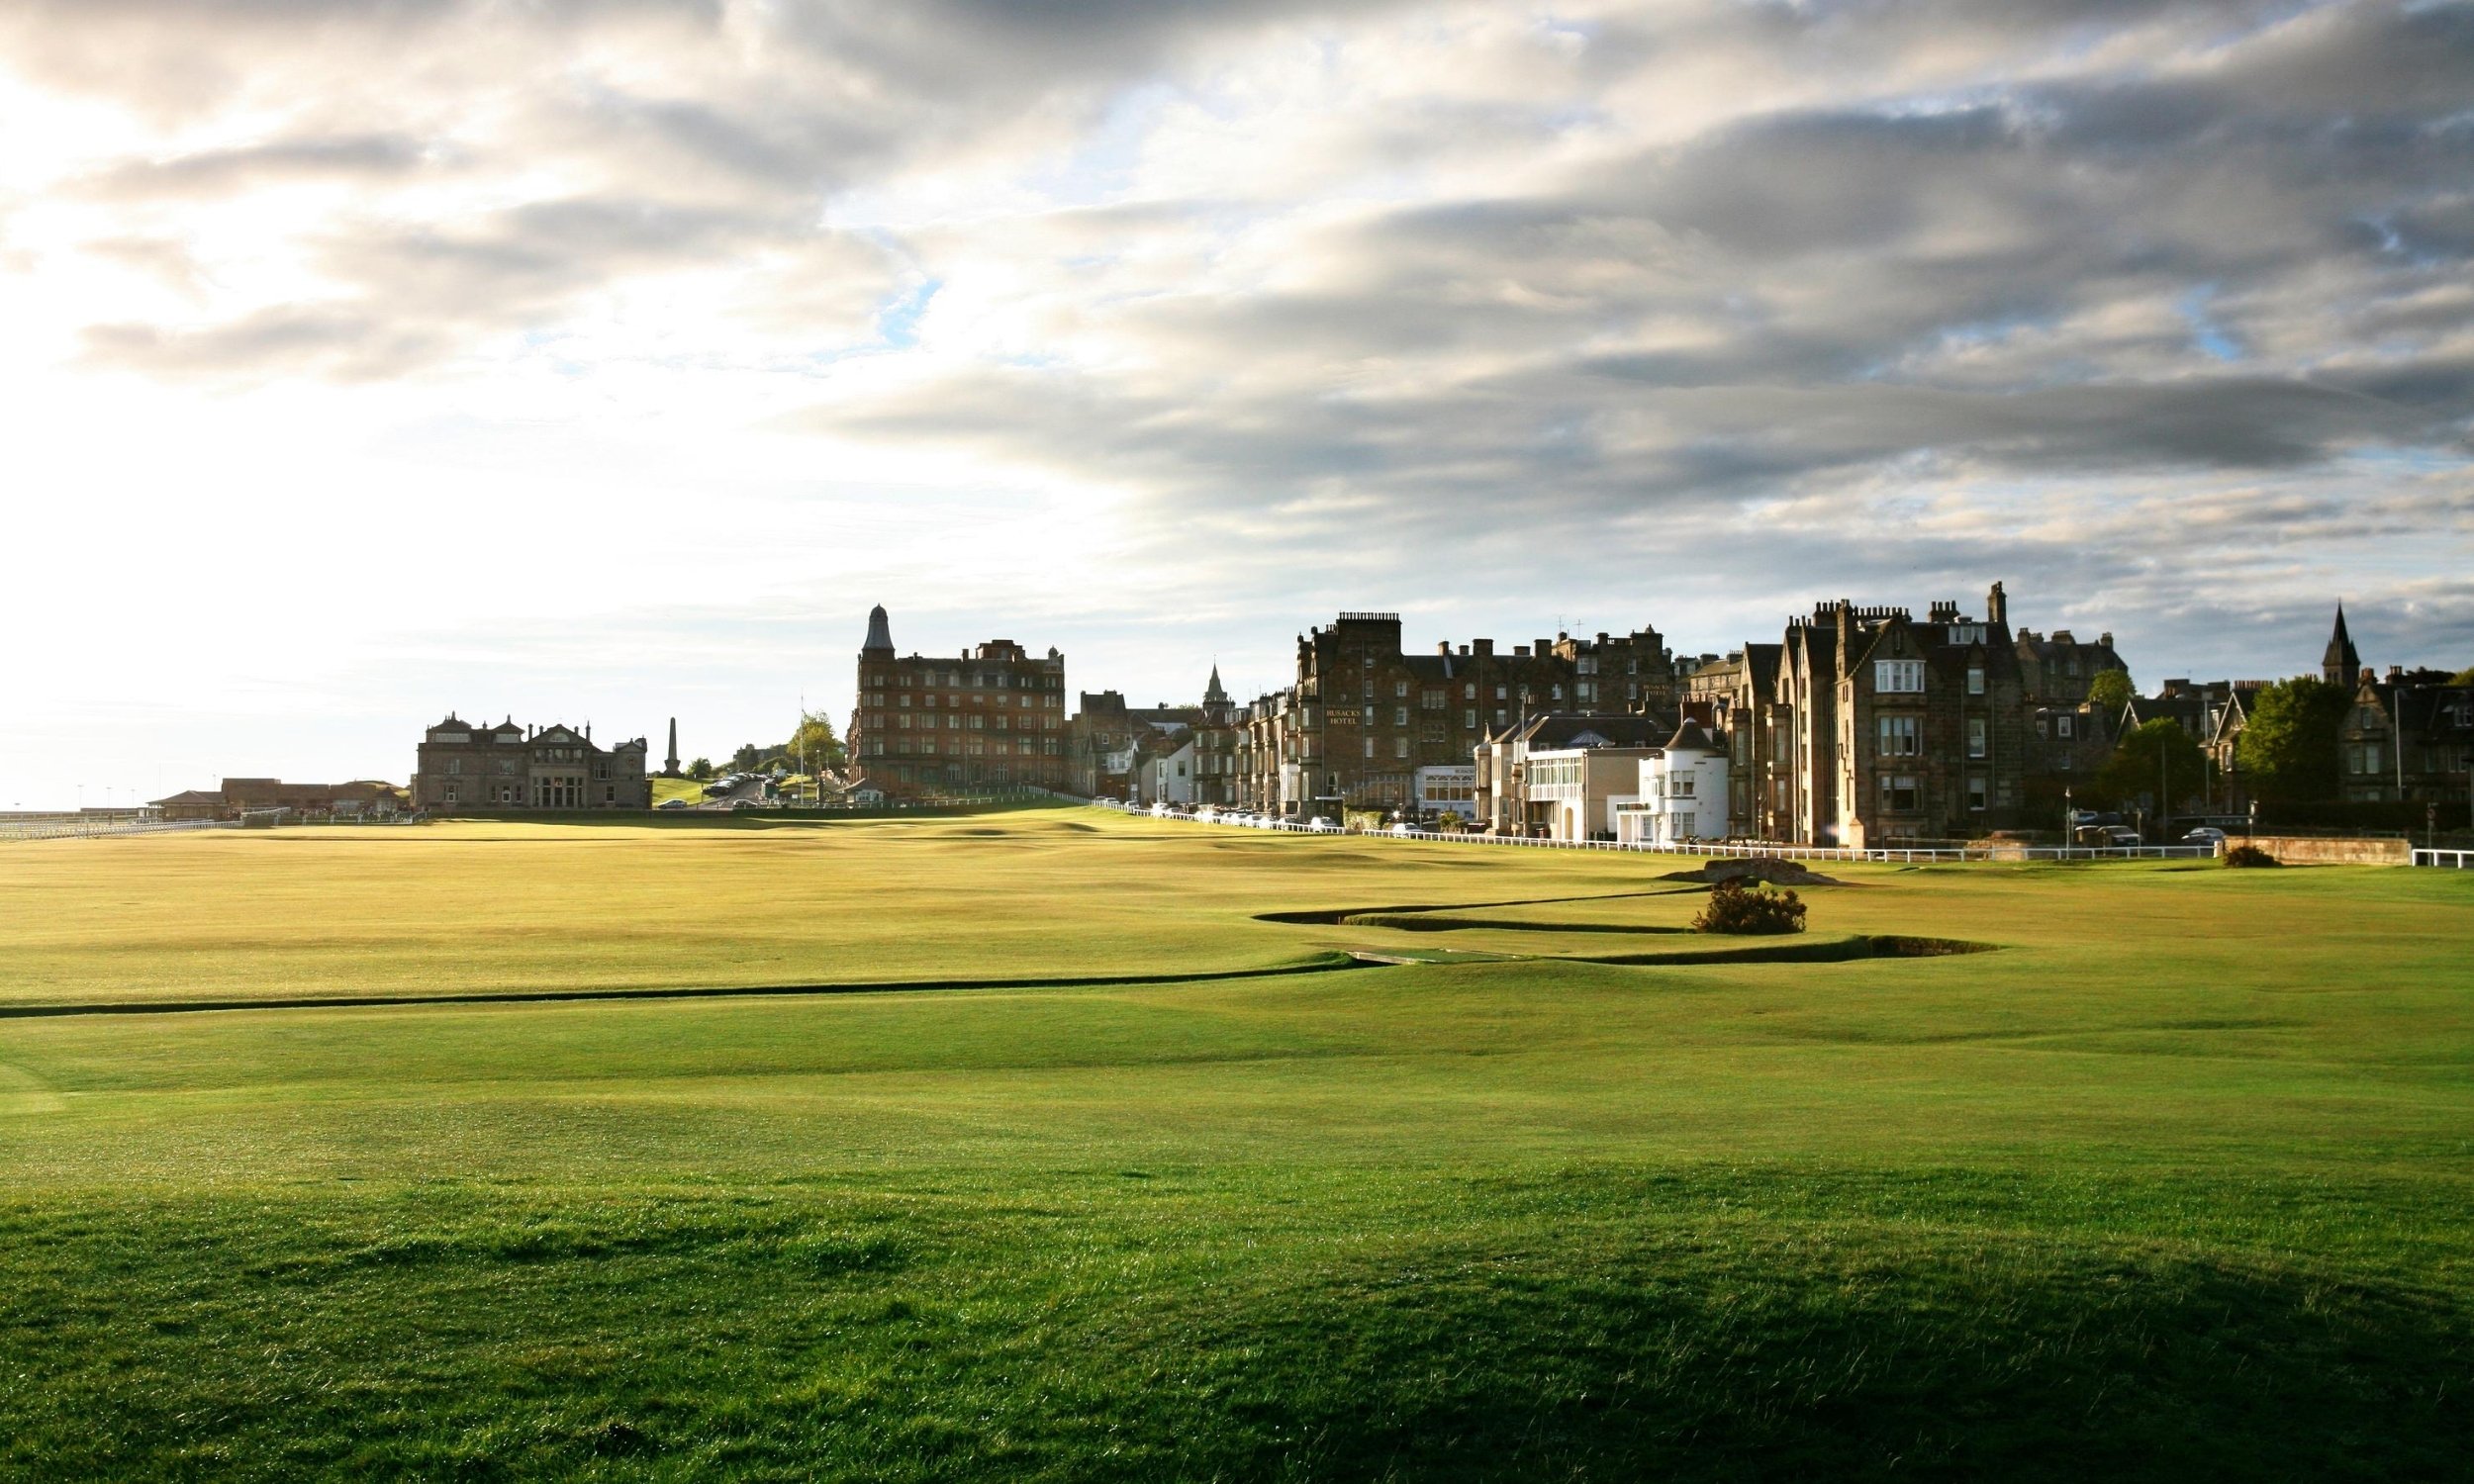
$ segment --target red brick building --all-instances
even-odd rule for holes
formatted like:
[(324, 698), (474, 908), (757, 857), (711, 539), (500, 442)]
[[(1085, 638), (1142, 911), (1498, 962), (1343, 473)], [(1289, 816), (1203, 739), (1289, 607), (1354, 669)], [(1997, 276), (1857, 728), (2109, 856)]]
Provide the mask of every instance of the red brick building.
[(896, 655), (886, 609), (880, 605), (871, 611), (868, 633), (857, 663), (857, 700), (847, 733), (852, 768), (860, 780), (894, 797), (990, 790), (1026, 786), (1062, 790), (1069, 788), (1069, 759), (1065, 745), (1065, 661), (1052, 647), (1042, 659), (1009, 639), (989, 640), (956, 656)]

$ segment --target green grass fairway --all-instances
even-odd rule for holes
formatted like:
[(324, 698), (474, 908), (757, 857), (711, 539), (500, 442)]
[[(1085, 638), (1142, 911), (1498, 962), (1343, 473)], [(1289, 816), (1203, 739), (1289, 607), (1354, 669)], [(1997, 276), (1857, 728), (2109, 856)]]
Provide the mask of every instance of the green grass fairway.
[[(1059, 809), (954, 819), (692, 828), (472, 824), (45, 842), (0, 850), (0, 1478), (880, 1479), (2474, 1478), (2474, 875), (2344, 869), (1830, 867), (1805, 939), (1847, 962), (1755, 962), (1680, 929), (1701, 899), (1669, 860), (1214, 830)], [(517, 993), (887, 984), (907, 990), (516, 1003)], [(1941, 957), (1849, 957), (1895, 938), (1991, 947)], [(373, 996), (440, 1000), (304, 1009), (273, 1001)], [(1423, 962), (1331, 971), (1353, 953)]]

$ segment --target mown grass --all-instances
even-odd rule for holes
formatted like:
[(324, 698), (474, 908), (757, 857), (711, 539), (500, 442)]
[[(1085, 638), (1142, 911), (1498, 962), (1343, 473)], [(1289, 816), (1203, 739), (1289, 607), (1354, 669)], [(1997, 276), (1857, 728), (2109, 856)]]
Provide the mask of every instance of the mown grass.
[[(0, 1020), (0, 1473), (13, 1477), (867, 1478), (2451, 1477), (2474, 1456), (2474, 881), (2395, 870), (2227, 873), (2144, 867), (1846, 873), (1848, 885), (1810, 889), (1816, 934), (1902, 933), (1998, 943), (1998, 952), (1943, 959), (1634, 968), (1576, 961), (1669, 942), (1695, 904), (1655, 863), (1374, 842), (1272, 838), (1063, 814), (756, 832), (488, 828), (221, 839), (63, 843), (0, 856), (9, 993), (20, 1002), (196, 996), (200, 983), (489, 989), (534, 974), (694, 984), (731, 964), (732, 927), (680, 906), (788, 893), (820, 907), (790, 932), (765, 908), (743, 930), (827, 978), (1013, 977), (1083, 963), (1270, 965), (1328, 948), (1484, 948), (1516, 957), (1238, 981), (761, 999), (432, 1006)], [(466, 932), (471, 908), (617, 901), (624, 921), (575, 909), (546, 945)], [(1373, 913), (1465, 923), (1260, 922), (1260, 913)]]

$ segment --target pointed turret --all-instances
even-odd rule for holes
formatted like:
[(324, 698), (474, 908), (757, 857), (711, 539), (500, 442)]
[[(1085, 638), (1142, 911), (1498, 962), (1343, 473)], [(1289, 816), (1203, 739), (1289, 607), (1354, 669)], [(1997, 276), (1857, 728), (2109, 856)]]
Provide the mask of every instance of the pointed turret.
[(2337, 606), (2331, 637), (2324, 653), (2323, 677), (2330, 684), (2351, 689), (2355, 684), (2361, 669), (2358, 653), (2349, 635), (2341, 602)]
[(881, 603), (871, 609), (867, 636), (862, 650), (862, 654), (875, 654), (892, 655), (894, 648), (890, 635), (890, 625), (887, 611)]
[(1203, 698), (1205, 705), (1228, 703), (1229, 697), (1225, 691), (1215, 664), (1213, 665)]

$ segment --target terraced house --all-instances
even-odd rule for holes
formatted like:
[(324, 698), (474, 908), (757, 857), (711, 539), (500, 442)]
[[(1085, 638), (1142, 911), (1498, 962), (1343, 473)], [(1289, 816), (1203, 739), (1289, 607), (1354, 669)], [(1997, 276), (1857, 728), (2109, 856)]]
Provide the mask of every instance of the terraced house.
[(1789, 626), (1778, 696), (1789, 713), (1775, 719), (1794, 736), (1794, 841), (1868, 849), (1895, 841), (1968, 839), (2019, 824), (2027, 748), (2027, 710), (2002, 584), (1994, 584), (1981, 619), (1960, 612), (1958, 603), (1934, 603), (1922, 623), (1906, 608), (1825, 603)]
[(1065, 745), (1065, 660), (1054, 647), (1042, 658), (1009, 639), (989, 640), (955, 656), (896, 655), (887, 610), (874, 607), (857, 665), (857, 697), (847, 734), (851, 762), (866, 784), (895, 798), (1024, 787), (1064, 789), (1070, 786), (1070, 762)]
[(1673, 657), (1655, 628), (1589, 639), (1564, 634), (1499, 651), (1491, 639), (1439, 643), (1432, 654), (1403, 652), (1400, 616), (1394, 612), (1347, 612), (1297, 638), (1295, 682), (1256, 700), (1235, 720), (1237, 802), (1288, 816), (1343, 807), (1406, 807), (1442, 788), (1465, 787), (1474, 751), (1492, 734), (1545, 711), (1670, 712), (1677, 688)]

